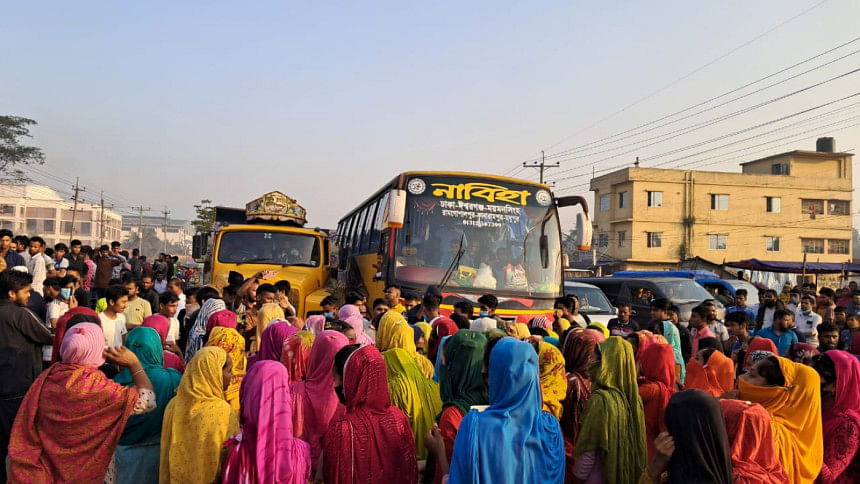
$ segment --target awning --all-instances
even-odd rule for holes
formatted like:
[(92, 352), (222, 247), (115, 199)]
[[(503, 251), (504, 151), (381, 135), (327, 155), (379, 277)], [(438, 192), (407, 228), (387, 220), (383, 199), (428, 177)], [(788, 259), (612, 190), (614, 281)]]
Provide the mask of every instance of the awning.
[[(800, 274), (804, 272), (804, 266), (803, 262), (770, 261), (763, 261), (756, 259), (749, 259), (735, 262), (728, 262), (724, 264), (727, 267), (750, 270), (783, 273), (791, 273)], [(860, 272), (860, 264), (846, 263), (830, 263), (808, 262), (804, 265), (806, 274), (833, 274), (840, 273), (844, 271), (851, 272)]]

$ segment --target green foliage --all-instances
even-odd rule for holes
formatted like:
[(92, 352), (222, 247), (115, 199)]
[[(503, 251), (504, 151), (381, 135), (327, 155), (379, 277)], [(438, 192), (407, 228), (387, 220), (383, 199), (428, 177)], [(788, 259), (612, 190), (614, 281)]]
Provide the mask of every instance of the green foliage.
[(27, 165), (36, 164), (44, 164), (44, 154), (40, 148), (22, 145), (19, 139), (23, 137), (31, 137), (29, 127), (37, 124), (35, 120), (14, 116), (0, 116), (0, 183), (10, 184), (18, 184), (27, 182), (28, 178), (21, 168)]
[(215, 218), (215, 208), (211, 204), (211, 200), (205, 199), (200, 201), (200, 203), (193, 206), (196, 212), (197, 218), (191, 222), (191, 224), (197, 233), (203, 233), (211, 231)]
[[(143, 227), (143, 240), (141, 254), (147, 256), (149, 261), (153, 261), (156, 255), (164, 252), (164, 243), (162, 238), (160, 238), (160, 230), (150, 227)], [(122, 242), (123, 247), (130, 250), (138, 247), (139, 239), (137, 232), (133, 231)], [(188, 255), (188, 249), (182, 245), (167, 243), (167, 252), (176, 256)]]

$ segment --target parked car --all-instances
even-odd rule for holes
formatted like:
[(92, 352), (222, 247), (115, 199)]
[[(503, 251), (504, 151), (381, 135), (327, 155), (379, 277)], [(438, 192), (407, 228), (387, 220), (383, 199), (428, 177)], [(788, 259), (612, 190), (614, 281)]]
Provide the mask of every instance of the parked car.
[[(673, 277), (609, 277), (605, 278), (583, 278), (576, 281), (594, 285), (600, 288), (614, 306), (618, 307), (621, 303), (630, 303), (633, 314), (632, 318), (641, 326), (647, 326), (650, 320), (650, 303), (653, 299), (666, 298), (679, 307), (680, 313), (680, 321), (685, 325), (689, 318), (692, 308), (709, 299), (715, 299), (712, 295), (692, 279)], [(715, 301), (718, 317), (722, 319), (725, 313), (725, 306), (717, 300)]]
[(565, 295), (575, 295), (578, 299), (580, 303), (580, 307), (579, 312), (588, 316), (589, 320), (593, 322), (599, 322), (607, 326), (611, 319), (615, 318), (617, 314), (617, 309), (611, 304), (609, 300), (599, 287), (594, 285), (581, 282), (581, 279), (565, 280), (564, 285), (564, 291)]
[(679, 277), (693, 279), (711, 293), (711, 298), (723, 303), (726, 307), (735, 305), (735, 298), (737, 289), (746, 289), (748, 294), (746, 305), (752, 307), (759, 303), (758, 294), (758, 288), (746, 281), (737, 279), (722, 279), (713, 272), (704, 270), (676, 270), (674, 271), (621, 271), (614, 273), (611, 277)]

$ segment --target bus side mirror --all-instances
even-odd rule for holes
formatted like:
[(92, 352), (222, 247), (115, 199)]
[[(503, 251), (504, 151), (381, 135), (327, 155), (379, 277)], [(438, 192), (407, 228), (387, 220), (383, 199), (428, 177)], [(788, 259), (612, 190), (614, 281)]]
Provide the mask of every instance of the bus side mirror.
[(578, 250), (586, 251), (591, 250), (591, 244), (593, 232), (593, 228), (588, 213), (588, 204), (584, 197), (578, 196), (568, 196), (564, 197), (555, 198), (556, 206), (560, 208), (570, 206), (581, 205), (583, 212), (576, 215), (577, 219), (576, 227), (574, 232), (575, 240)]
[(403, 227), (406, 209), (406, 191), (394, 189), (390, 191), (387, 213), (387, 227), (398, 229)]

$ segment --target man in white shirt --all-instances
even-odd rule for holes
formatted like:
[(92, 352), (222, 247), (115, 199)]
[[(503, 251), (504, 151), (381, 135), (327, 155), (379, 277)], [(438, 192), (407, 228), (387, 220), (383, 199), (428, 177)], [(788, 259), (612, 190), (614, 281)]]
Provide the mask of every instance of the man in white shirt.
[(172, 342), (178, 341), (179, 337), (180, 325), (176, 315), (178, 311), (179, 297), (170, 291), (167, 291), (159, 296), (159, 314), (167, 318), (170, 323), (167, 336), (165, 341)]
[(28, 264), (28, 271), (33, 277), (32, 289), (39, 294), (44, 296), (43, 285), (47, 273), (44, 259), (41, 254), (45, 243), (41, 237), (35, 236), (30, 239), (30, 244), (29, 251), (31, 258)]
[(796, 333), (801, 341), (818, 348), (817, 326), (822, 322), (821, 316), (811, 310), (815, 303), (815, 298), (811, 296), (806, 295), (801, 298), (800, 305), (796, 313), (795, 320)]
[(105, 292), (105, 296), (107, 307), (99, 316), (102, 328), (105, 338), (105, 347), (115, 347), (122, 346), (124, 341), (124, 337), (127, 332), (126, 321), (123, 313), (126, 309), (128, 302), (128, 291), (124, 286), (114, 285), (108, 287)]
[(164, 273), (156, 272), (156, 281), (153, 287), (154, 289), (159, 295), (167, 291), (168, 281), (164, 277)]
[(178, 297), (178, 305), (176, 314), (177, 314), (185, 309), (186, 297), (183, 291), (183, 280), (176, 278), (170, 281), (167, 290), (167, 292), (174, 294)]

